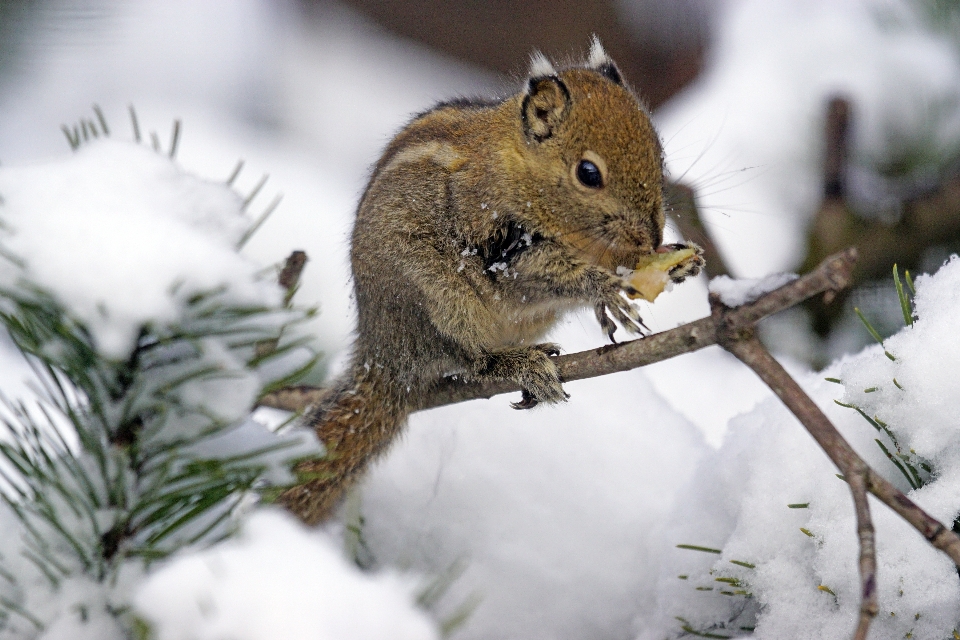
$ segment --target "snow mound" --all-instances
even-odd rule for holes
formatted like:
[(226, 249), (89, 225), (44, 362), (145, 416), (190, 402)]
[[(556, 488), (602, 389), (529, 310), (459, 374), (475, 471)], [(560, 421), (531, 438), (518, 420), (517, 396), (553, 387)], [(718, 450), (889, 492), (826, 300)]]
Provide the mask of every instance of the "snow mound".
[[(642, 640), (681, 636), (684, 625), (695, 632), (734, 636), (755, 628), (754, 638), (840, 639), (851, 636), (859, 605), (858, 550), (852, 499), (831, 462), (779, 401), (770, 398), (748, 414), (733, 420), (722, 448), (704, 458), (694, 478), (680, 494), (664, 538), (663, 563), (657, 587), (658, 613), (641, 620)], [(956, 319), (960, 306), (960, 260), (953, 258), (936, 275), (917, 278), (916, 322), (883, 343), (838, 363), (821, 374), (801, 377), (801, 384), (868, 463), (949, 528), (960, 511), (960, 438), (955, 419), (960, 413), (960, 344), (956, 339)], [(952, 562), (885, 506), (871, 499), (871, 511), (876, 526), (879, 612), (869, 637), (878, 639), (951, 637), (960, 622), (960, 581)], [(675, 546), (692, 545), (717, 550), (713, 552)], [(843, 380), (841, 386), (820, 376)], [(892, 454), (888, 459), (878, 441)]]
[(424, 574), (445, 575), (459, 567), (463, 570), (437, 604), (434, 613), (443, 621), (472, 604), (477, 604), (455, 635), (462, 640), (493, 638), (539, 640), (630, 637), (633, 617), (653, 599), (651, 591), (659, 560), (656, 541), (678, 487), (685, 483), (706, 447), (699, 432), (657, 395), (642, 372), (633, 371), (564, 385), (572, 398), (562, 406), (515, 412), (504, 396), (413, 414), (407, 434), (371, 473), (363, 488), (364, 536), (375, 561), (385, 566), (409, 567)]
[(261, 511), (248, 518), (239, 537), (202, 552), (181, 556), (151, 575), (134, 598), (138, 611), (151, 621), (158, 640), (272, 640), (279, 637), (288, 640), (437, 640), (437, 631), (425, 614), (414, 609), (410, 585), (390, 574), (375, 576), (364, 574), (344, 561), (342, 552), (328, 537), (303, 527), (288, 514), (277, 511)]
[(257, 278), (262, 266), (238, 254), (235, 246), (252, 222), (244, 213), (241, 198), (226, 185), (206, 181), (185, 172), (167, 158), (144, 146), (101, 139), (85, 145), (67, 159), (20, 167), (0, 167), (0, 247), (15, 260), (0, 260), (0, 286), (10, 289), (25, 281), (53, 295), (88, 327), (102, 353), (117, 358), (126, 357), (144, 323), (172, 323), (182, 316), (182, 303), (194, 294), (223, 289), (224, 301), (255, 306), (276, 306), (281, 301), (281, 291), (272, 278)]

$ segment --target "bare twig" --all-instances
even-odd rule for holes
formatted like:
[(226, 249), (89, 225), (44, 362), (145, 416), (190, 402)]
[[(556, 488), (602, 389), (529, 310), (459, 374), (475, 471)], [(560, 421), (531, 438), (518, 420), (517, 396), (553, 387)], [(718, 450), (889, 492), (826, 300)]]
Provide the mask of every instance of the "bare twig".
[[(288, 256), (283, 267), (278, 275), (278, 283), (285, 291), (284, 302), (288, 306), (297, 289), (301, 273), (307, 261), (307, 257), (305, 251), (295, 250)], [(275, 351), (279, 343), (279, 339), (271, 339), (257, 343), (255, 353), (257, 357), (263, 357)], [(276, 394), (286, 394), (286, 390), (279, 390)]]
[(288, 257), (278, 276), (278, 283), (287, 293), (287, 303), (294, 293), (298, 285), (300, 276), (307, 261), (307, 257), (305, 252), (301, 250), (295, 250)]
[(847, 478), (854, 502), (860, 550), (859, 565), (861, 580), (861, 602), (858, 626), (854, 636), (855, 640), (865, 640), (869, 627), (879, 610), (876, 594), (876, 557), (875, 532), (870, 515), (867, 493), (867, 469), (852, 472)]
[[(752, 333), (752, 328), (728, 327), (729, 334), (720, 336), (720, 344), (748, 366), (767, 384), (804, 426), (842, 473), (852, 492), (855, 508), (860, 548), (861, 602), (859, 622), (855, 637), (859, 640), (866, 638), (867, 631), (878, 610), (876, 598), (876, 566), (874, 529), (870, 518), (866, 492), (872, 472), (799, 385), (768, 352)], [(714, 304), (715, 316), (722, 316), (722, 305)]]
[(828, 103), (826, 123), (824, 131), (825, 146), (823, 195), (825, 199), (843, 200), (846, 194), (846, 174), (849, 152), (849, 140), (851, 104), (846, 98), (839, 96), (834, 96)]

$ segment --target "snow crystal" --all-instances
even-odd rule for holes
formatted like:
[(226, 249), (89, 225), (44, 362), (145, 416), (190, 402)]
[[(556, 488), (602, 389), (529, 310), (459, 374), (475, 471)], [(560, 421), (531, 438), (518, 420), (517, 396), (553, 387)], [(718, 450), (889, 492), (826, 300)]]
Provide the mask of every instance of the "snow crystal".
[(394, 575), (364, 575), (345, 561), (341, 550), (322, 534), (306, 529), (287, 514), (279, 511), (259, 511), (247, 521), (239, 537), (202, 552), (182, 555), (151, 575), (134, 598), (136, 609), (153, 625), (158, 640), (272, 640), (279, 637), (288, 640), (435, 640), (439, 635), (425, 614), (414, 609), (412, 588)]
[(724, 305), (728, 307), (738, 307), (753, 301), (765, 294), (778, 288), (797, 278), (797, 274), (785, 273), (780, 273), (757, 279), (736, 279), (723, 275), (711, 279), (709, 286), (710, 293), (717, 294)]
[(241, 198), (225, 185), (202, 180), (181, 170), (173, 161), (144, 146), (101, 140), (86, 144), (67, 159), (20, 167), (0, 167), (0, 220), (3, 224), (2, 247), (24, 263), (22, 270), (9, 261), (0, 262), (0, 284), (9, 288), (24, 280), (53, 294), (90, 329), (101, 352), (120, 359), (129, 352), (140, 329), (147, 322), (166, 324), (180, 317), (183, 302), (191, 295), (223, 288), (225, 299), (238, 304), (277, 305), (282, 293), (273, 281), (255, 277), (262, 267), (236, 253), (236, 244), (252, 221), (244, 215)]

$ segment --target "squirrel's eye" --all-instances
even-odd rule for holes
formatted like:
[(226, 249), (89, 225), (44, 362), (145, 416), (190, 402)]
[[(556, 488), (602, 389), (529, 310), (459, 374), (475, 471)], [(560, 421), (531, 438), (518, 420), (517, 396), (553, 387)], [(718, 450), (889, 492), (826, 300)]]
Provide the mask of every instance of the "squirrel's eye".
[(585, 186), (592, 188), (599, 188), (603, 186), (603, 180), (601, 172), (598, 166), (589, 160), (581, 160), (577, 166), (576, 171), (576, 175), (579, 181)]

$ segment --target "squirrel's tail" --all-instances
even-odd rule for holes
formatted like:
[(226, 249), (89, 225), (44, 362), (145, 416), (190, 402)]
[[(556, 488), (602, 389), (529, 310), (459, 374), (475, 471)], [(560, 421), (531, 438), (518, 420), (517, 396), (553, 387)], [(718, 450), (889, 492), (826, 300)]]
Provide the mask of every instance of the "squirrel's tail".
[(307, 416), (307, 421), (314, 429), (326, 449), (325, 457), (301, 462), (295, 470), (304, 481), (281, 494), (279, 501), (307, 524), (316, 524), (331, 516), (347, 489), (358, 480), (369, 464), (389, 445), (405, 423), (409, 410), (404, 393), (400, 392), (383, 371), (376, 367), (353, 366)]

